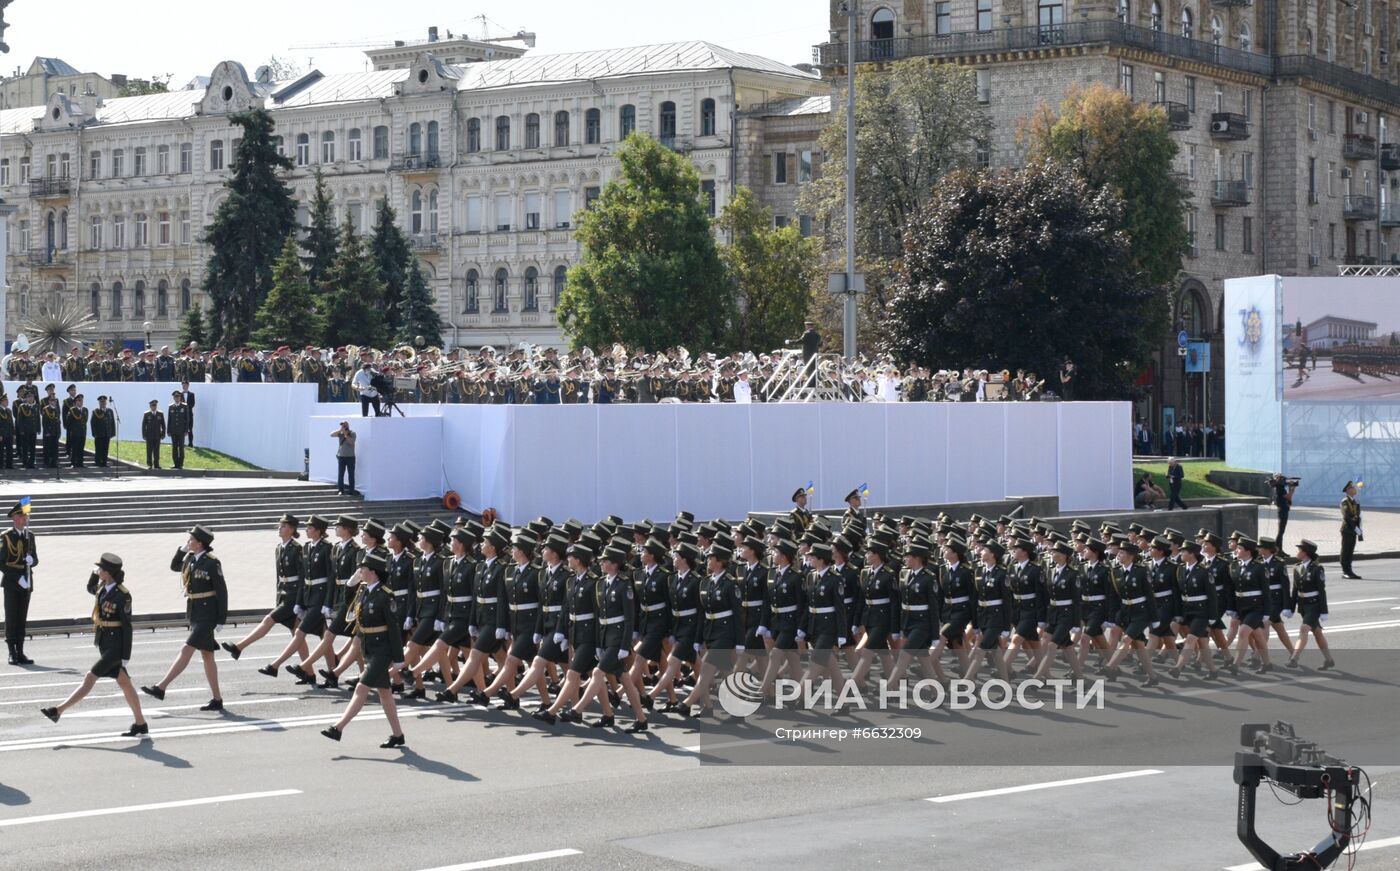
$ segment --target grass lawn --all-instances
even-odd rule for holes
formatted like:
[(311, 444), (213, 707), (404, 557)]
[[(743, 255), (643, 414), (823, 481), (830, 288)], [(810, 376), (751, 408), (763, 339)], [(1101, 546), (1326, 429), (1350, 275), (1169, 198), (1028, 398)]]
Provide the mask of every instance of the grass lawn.
[[(234, 471), (257, 471), (261, 468), (236, 458), (207, 448), (185, 447), (184, 469), (191, 470)], [(145, 456), (145, 442), (123, 440), (112, 445), (109, 453), (113, 456), (119, 456), (124, 461), (144, 466)], [(161, 445), (160, 464), (163, 469), (174, 469), (174, 464), (171, 455), (171, 445), (166, 442)], [(90, 457), (91, 441), (88, 447)]]
[[(1250, 471), (1227, 466), (1223, 461), (1188, 461), (1181, 464), (1185, 474), (1182, 490), (1182, 498), (1187, 499), (1228, 497), (1236, 494), (1205, 479), (1208, 472), (1215, 471)], [(1155, 483), (1166, 493), (1168, 489), (1166, 477), (1168, 464), (1164, 463), (1134, 463), (1133, 470), (1134, 490), (1144, 472), (1151, 472)]]

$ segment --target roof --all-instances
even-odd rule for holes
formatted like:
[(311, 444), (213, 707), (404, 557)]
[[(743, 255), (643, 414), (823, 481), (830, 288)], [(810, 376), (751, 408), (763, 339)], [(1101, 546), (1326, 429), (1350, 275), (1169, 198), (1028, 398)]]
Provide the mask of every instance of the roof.
[[(276, 104), (276, 108), (378, 99), (394, 96), (396, 84), (406, 79), (409, 71), (403, 69), (325, 76), (291, 95), (283, 102)], [(279, 90), (291, 82), (279, 82), (272, 86)]]
[(34, 63), (39, 66), (45, 74), (57, 76), (68, 76), (83, 75), (80, 71), (61, 59), (44, 57), (36, 57)]
[(1349, 324), (1367, 327), (1373, 329), (1377, 328), (1378, 324), (1374, 322), (1327, 314), (1312, 321), (1304, 327), (1305, 330), (1318, 325), (1326, 323), (1340, 323)]
[(754, 110), (753, 114), (769, 117), (787, 117), (820, 114), (827, 114), (831, 112), (833, 99), (829, 94), (820, 96), (800, 97), (776, 101), (766, 104)]

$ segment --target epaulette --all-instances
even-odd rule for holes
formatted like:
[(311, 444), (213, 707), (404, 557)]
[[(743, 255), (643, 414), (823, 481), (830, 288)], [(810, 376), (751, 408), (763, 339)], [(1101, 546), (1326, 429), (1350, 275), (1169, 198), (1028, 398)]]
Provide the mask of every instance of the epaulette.
[(123, 584), (117, 584), (116, 589), (124, 594), (130, 594)]

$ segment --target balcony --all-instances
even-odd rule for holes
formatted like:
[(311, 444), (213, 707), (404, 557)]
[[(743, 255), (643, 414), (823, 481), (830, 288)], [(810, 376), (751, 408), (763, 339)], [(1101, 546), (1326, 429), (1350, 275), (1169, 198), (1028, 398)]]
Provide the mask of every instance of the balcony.
[(667, 136), (662, 136), (659, 140), (660, 144), (667, 148), (682, 154), (689, 152), (692, 148), (692, 143), (689, 137)]
[(1249, 121), (1243, 114), (1228, 112), (1215, 112), (1211, 114), (1210, 133), (1212, 139), (1223, 140), (1244, 140), (1249, 138)]
[(1230, 208), (1250, 205), (1249, 195), (1247, 183), (1243, 180), (1216, 180), (1213, 184), (1211, 199), (1212, 206), (1220, 208)]
[(1400, 204), (1394, 203), (1386, 203), (1380, 207), (1380, 225), (1383, 227), (1393, 227), (1400, 226)]
[(1384, 171), (1391, 171), (1400, 170), (1400, 144), (1392, 143), (1387, 143), (1380, 146), (1379, 154), (1380, 168)]
[(1375, 160), (1378, 155), (1377, 140), (1371, 135), (1350, 133), (1345, 135), (1343, 145), (1343, 158), (1349, 160)]
[(1253, 5), (1253, 0), (1211, 0), (1211, 4), (1216, 7), (1223, 8), (1248, 7)]
[(29, 183), (29, 196), (33, 198), (58, 198), (71, 196), (71, 179), (66, 177), (53, 177), (51, 178), (39, 178), (31, 179)]
[(29, 266), (39, 268), (61, 268), (71, 265), (71, 259), (68, 251), (60, 249), (32, 249), (26, 252), (25, 259)]
[(440, 167), (441, 161), (440, 155), (436, 153), (420, 154), (401, 155), (392, 159), (390, 167), (391, 171), (413, 172), (417, 171), (434, 170)]
[(1162, 108), (1167, 115), (1170, 129), (1174, 131), (1181, 131), (1190, 129), (1192, 125), (1191, 115), (1187, 104), (1173, 101), (1154, 101), (1153, 105)]
[(1377, 202), (1375, 197), (1370, 195), (1346, 195), (1343, 199), (1343, 219), (1348, 221), (1369, 220), (1377, 217)]
[(434, 253), (439, 251), (441, 247), (438, 233), (424, 233), (420, 234), (410, 235), (409, 239), (411, 245), (414, 250), (423, 252)]

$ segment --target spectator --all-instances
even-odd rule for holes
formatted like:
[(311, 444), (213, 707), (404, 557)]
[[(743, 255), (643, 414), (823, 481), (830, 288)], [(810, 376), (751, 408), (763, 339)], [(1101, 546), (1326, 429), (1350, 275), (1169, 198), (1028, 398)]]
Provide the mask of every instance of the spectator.
[(350, 429), (348, 421), (342, 421), (339, 428), (330, 435), (338, 439), (337, 458), (338, 469), (337, 474), (337, 487), (339, 495), (358, 495), (355, 486), (355, 471), (356, 459), (355, 455), (356, 433)]
[(1178, 505), (1185, 511), (1188, 507), (1181, 499), (1181, 492), (1184, 480), (1184, 470), (1178, 458), (1170, 457), (1168, 465), (1167, 476), (1169, 484), (1170, 496), (1167, 510), (1171, 510)]
[(53, 383), (63, 380), (63, 374), (61, 366), (53, 352), (49, 352), (45, 357), (45, 361), (42, 366), (42, 380), (46, 382)]
[(1166, 498), (1166, 494), (1153, 481), (1151, 472), (1145, 472), (1140, 480), (1135, 496), (1135, 504), (1139, 507), (1156, 510), (1157, 504), (1161, 499)]

